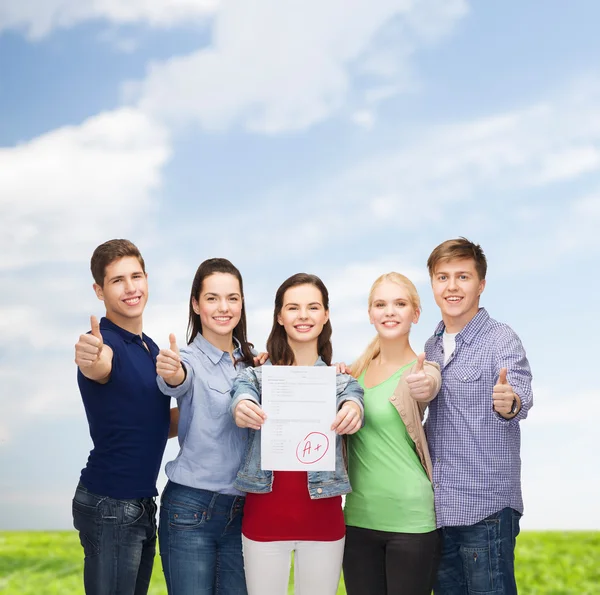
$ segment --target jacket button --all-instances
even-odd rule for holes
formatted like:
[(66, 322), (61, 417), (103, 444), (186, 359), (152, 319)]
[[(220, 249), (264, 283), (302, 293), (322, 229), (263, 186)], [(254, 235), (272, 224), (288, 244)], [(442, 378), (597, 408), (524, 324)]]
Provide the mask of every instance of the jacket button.
[(323, 492), (322, 488), (318, 488), (317, 491), (318, 494), (321, 494)]
[(394, 396), (392, 396), (391, 399), (391, 401), (396, 401), (396, 397)]

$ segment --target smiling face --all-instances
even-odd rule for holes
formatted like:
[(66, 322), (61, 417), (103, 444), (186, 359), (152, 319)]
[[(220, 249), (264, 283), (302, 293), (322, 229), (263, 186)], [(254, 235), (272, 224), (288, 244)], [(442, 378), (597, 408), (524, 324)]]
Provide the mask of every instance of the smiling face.
[(322, 295), (319, 289), (310, 283), (292, 287), (286, 290), (283, 297), (283, 303), (281, 311), (277, 316), (278, 323), (284, 327), (290, 347), (294, 348), (294, 344), (305, 344), (312, 341), (316, 343), (323, 329), (329, 318), (329, 312), (324, 308)]
[(411, 326), (419, 321), (420, 310), (414, 306), (408, 289), (404, 286), (389, 280), (384, 280), (373, 289), (371, 296), (371, 302), (369, 308), (369, 320), (374, 326), (381, 339), (396, 339), (409, 334)]
[(224, 336), (232, 336), (234, 329), (240, 321), (243, 303), (239, 281), (234, 275), (227, 273), (213, 273), (203, 279), (198, 298), (192, 298), (192, 306), (194, 311), (200, 318), (202, 329), (202, 334), (210, 343), (219, 344)]
[(441, 311), (443, 321), (448, 332), (453, 333), (458, 332), (463, 329), (466, 325), (478, 312), (480, 296), (485, 287), (485, 279), (479, 278), (473, 259), (445, 260), (438, 263), (432, 275), (432, 287), (435, 300)]
[(114, 261), (105, 267), (104, 281), (102, 286), (96, 283), (93, 286), (98, 298), (105, 303), (107, 318), (119, 326), (137, 333), (137, 329), (131, 330), (141, 319), (148, 297), (148, 291), (147, 276), (138, 258), (133, 256), (127, 256)]

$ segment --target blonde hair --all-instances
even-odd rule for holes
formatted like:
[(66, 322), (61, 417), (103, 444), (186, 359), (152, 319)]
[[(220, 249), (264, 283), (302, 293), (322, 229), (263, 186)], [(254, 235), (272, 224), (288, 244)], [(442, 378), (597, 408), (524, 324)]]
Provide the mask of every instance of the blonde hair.
[[(388, 281), (404, 287), (408, 291), (409, 300), (415, 311), (421, 311), (421, 305), (419, 296), (415, 285), (405, 276), (396, 272), (390, 272), (384, 274), (377, 278), (371, 287), (368, 299), (368, 307), (370, 309), (374, 300), (374, 294), (376, 290), (383, 282)], [(379, 335), (376, 335), (361, 355), (351, 366), (351, 375), (357, 378), (365, 371), (373, 359), (379, 355), (380, 351), (380, 342)]]

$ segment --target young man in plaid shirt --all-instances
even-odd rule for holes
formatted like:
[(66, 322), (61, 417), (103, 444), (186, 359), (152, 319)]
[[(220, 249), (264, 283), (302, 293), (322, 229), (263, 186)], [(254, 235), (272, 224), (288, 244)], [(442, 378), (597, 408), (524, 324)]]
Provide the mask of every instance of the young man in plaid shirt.
[(517, 593), (514, 571), (514, 550), (523, 508), (520, 477), (520, 421), (524, 419), (532, 405), (531, 374), (525, 351), (518, 337), (510, 327), (491, 318), (485, 309), (479, 307), (480, 296), (484, 289), (487, 263), (481, 247), (463, 238), (444, 241), (431, 254), (427, 262), (435, 299), (441, 311), (442, 321), (426, 344), (427, 360), (439, 363), (442, 370), (442, 387), (437, 398), (431, 402), (425, 427), (433, 465), (433, 482), (437, 523), (443, 538), (443, 551), (434, 592), (441, 595), (477, 594), (511, 595)]

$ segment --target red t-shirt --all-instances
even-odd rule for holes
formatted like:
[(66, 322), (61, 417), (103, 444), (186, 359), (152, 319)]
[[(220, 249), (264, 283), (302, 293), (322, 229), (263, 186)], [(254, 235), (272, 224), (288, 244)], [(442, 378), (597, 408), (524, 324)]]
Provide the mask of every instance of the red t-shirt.
[(345, 526), (340, 496), (316, 499), (310, 499), (307, 482), (307, 472), (299, 471), (276, 471), (273, 478), (273, 488), (270, 493), (262, 494), (247, 493), (246, 498), (242, 526), (242, 534), (253, 541), (285, 541), (289, 540), (322, 541), (335, 541), (343, 538), (345, 534)]

